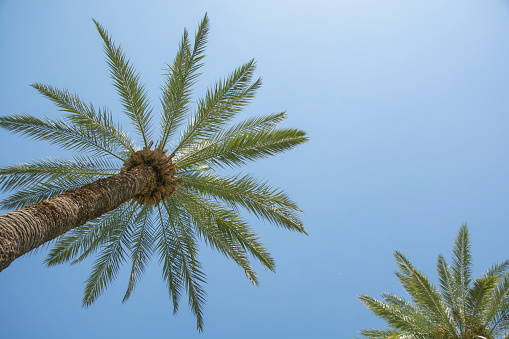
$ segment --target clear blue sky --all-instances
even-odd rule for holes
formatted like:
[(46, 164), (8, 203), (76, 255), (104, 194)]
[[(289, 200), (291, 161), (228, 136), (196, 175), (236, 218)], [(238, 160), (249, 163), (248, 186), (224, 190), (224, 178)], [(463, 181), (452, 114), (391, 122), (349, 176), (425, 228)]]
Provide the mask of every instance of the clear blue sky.
[[(509, 258), (509, 212), (509, 0), (422, 0), (253, 1), (0, 1), (0, 114), (60, 115), (55, 108), (27, 84), (41, 82), (78, 92), (85, 99), (120, 112), (118, 100), (108, 74), (100, 40), (91, 18), (103, 24), (135, 64), (157, 107), (164, 63), (172, 61), (184, 27), (193, 32), (206, 11), (211, 19), (211, 32), (200, 90), (251, 58), (255, 57), (264, 85), (244, 116), (288, 110), (287, 125), (307, 130), (311, 141), (290, 152), (244, 169), (286, 189), (305, 211), (303, 218), (310, 237), (290, 233), (250, 218), (278, 263), (276, 275), (259, 268), (261, 286), (253, 287), (238, 268), (219, 254), (203, 248), (201, 256), (208, 279), (204, 334), (195, 331), (195, 320), (184, 302), (175, 318), (155, 260), (129, 302), (120, 304), (127, 284), (127, 268), (90, 309), (81, 308), (82, 289), (92, 262), (46, 269), (41, 264), (45, 251), (21, 258), (0, 274), (0, 337), (13, 338), (353, 338), (361, 328), (384, 326), (356, 300), (359, 292), (378, 297), (383, 291), (402, 292), (393, 273), (395, 269), (392, 253), (398, 249), (433, 278), (437, 254), (448, 256), (460, 224), (468, 222), (472, 237), (475, 274), (480, 275), (490, 264)], [(0, 164), (7, 165), (54, 156), (69, 156), (58, 148), (0, 131)]]

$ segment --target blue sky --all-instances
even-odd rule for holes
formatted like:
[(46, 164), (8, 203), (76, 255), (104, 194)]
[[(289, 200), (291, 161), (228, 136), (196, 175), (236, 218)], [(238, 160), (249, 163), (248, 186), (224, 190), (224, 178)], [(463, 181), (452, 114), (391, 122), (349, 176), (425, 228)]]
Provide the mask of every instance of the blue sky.
[[(0, 330), (4, 338), (355, 338), (359, 329), (385, 326), (356, 300), (359, 292), (377, 297), (383, 292), (403, 293), (394, 275), (393, 251), (401, 251), (433, 279), (437, 254), (448, 255), (461, 223), (469, 223), (476, 276), (491, 264), (508, 258), (509, 184), (509, 3), (505, 0), (409, 0), (267, 1), (248, 2), (232, 1), (148, 1), (144, 3), (132, 1), (5, 1), (0, 1), (0, 115), (24, 113), (40, 116), (59, 116), (57, 109), (28, 85), (36, 81), (75, 91), (98, 106), (108, 105), (128, 127), (107, 71), (100, 39), (90, 18), (98, 20), (124, 48), (145, 83), (157, 110), (164, 63), (172, 61), (184, 27), (193, 32), (206, 11), (212, 19), (205, 69), (197, 93), (241, 64), (255, 57), (264, 84), (252, 104), (244, 111), (244, 117), (287, 110), (289, 117), (285, 125), (307, 130), (311, 141), (288, 153), (242, 169), (246, 173), (254, 173), (285, 189), (306, 213), (302, 216), (309, 236), (291, 233), (249, 218), (278, 263), (276, 275), (258, 267), (260, 287), (252, 286), (240, 269), (219, 254), (202, 247), (201, 258), (208, 276), (204, 334), (195, 331), (195, 320), (184, 302), (175, 318), (156, 260), (152, 264), (129, 302), (121, 303), (127, 283), (127, 268), (90, 309), (81, 308), (82, 289), (92, 262), (47, 269), (41, 265), (46, 250), (21, 258), (0, 274)], [(9, 165), (54, 156), (71, 156), (57, 148), (0, 130), (0, 165)]]

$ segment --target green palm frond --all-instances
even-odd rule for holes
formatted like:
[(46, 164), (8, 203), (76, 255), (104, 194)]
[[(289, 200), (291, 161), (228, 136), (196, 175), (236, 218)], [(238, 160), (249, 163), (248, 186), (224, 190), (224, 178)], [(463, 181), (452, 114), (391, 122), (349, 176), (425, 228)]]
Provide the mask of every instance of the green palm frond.
[(213, 88), (208, 89), (204, 98), (199, 99), (197, 111), (189, 123), (184, 130), (176, 147), (174, 152), (184, 151), (196, 141), (205, 139), (209, 139), (219, 132), (223, 126), (233, 118), (253, 97), (256, 91), (261, 85), (260, 78), (251, 84), (252, 79), (256, 63), (252, 60), (234, 71), (228, 78), (223, 81), (219, 81)]
[[(275, 271), (275, 263), (273, 259), (260, 242), (257, 236), (241, 218), (236, 212), (211, 201), (189, 189), (181, 188), (176, 194), (176, 199), (183, 204), (186, 209), (189, 213), (193, 213), (193, 218), (199, 222), (195, 224), (198, 232), (204, 236), (204, 240), (213, 241), (213, 232), (218, 232), (225, 237), (230, 238), (238, 242), (242, 249), (249, 251), (265, 268)], [(251, 279), (249, 271), (245, 274)], [(257, 280), (252, 280), (254, 284)], [(225, 253), (224, 249), (220, 251)]]
[(177, 129), (183, 122), (189, 111), (188, 105), (191, 99), (192, 87), (195, 83), (199, 75), (198, 71), (201, 67), (209, 29), (209, 21), (206, 15), (200, 24), (195, 37), (194, 46), (192, 52), (188, 37), (187, 29), (184, 32), (183, 37), (178, 51), (172, 66), (169, 66), (168, 73), (163, 90), (161, 102), (163, 108), (161, 122), (161, 145), (164, 150), (168, 140), (174, 135)]
[[(498, 282), (488, 303), (487, 308), (485, 319), (486, 324), (490, 323), (493, 330), (500, 327), (500, 323), (509, 320), (509, 306), (508, 302), (509, 296), (509, 274), (504, 274), (506, 275), (498, 277)], [(505, 330), (509, 330), (509, 328), (506, 324)]]
[(179, 167), (187, 167), (193, 165), (205, 165), (223, 167), (234, 167), (244, 165), (248, 162), (265, 158), (283, 152), (287, 151), (300, 144), (307, 141), (306, 133), (300, 130), (288, 128), (289, 129), (266, 130), (247, 132), (241, 134), (229, 136), (216, 140), (202, 140), (194, 144), (179, 154), (175, 162)]
[[(364, 329), (360, 331), (361, 335), (367, 338), (382, 339), (399, 339), (406, 338), (410, 339), (410, 337), (404, 337), (404, 335), (397, 331), (392, 329), (383, 330), (377, 329)], [(416, 337), (412, 337), (412, 339), (414, 338)]]
[(38, 203), (61, 194), (66, 191), (80, 187), (90, 183), (96, 180), (85, 176), (76, 176), (74, 177), (68, 177), (69, 180), (55, 180), (51, 182), (43, 182), (33, 186), (20, 190), (6, 198), (0, 201), (0, 209), (13, 210), (18, 209), (33, 204)]
[(70, 231), (58, 238), (55, 244), (48, 254), (44, 262), (48, 267), (63, 263), (72, 260), (71, 264), (75, 264), (85, 259), (99, 250), (103, 244), (108, 240), (112, 232), (114, 232), (118, 225), (121, 224), (123, 219), (130, 209), (130, 203), (123, 203), (120, 207), (101, 216), (85, 224)]
[(439, 254), (437, 262), (437, 270), (442, 296), (445, 303), (449, 309), (453, 318), (458, 323), (460, 322), (461, 312), (462, 312), (458, 303), (459, 297), (461, 291), (458, 285), (457, 287), (456, 281), (453, 277), (452, 271), (448, 263), (445, 258)]
[(138, 216), (140, 223), (139, 227), (134, 227), (130, 231), (132, 235), (131, 239), (131, 247), (130, 245), (132, 263), (130, 276), (126, 293), (122, 302), (126, 302), (131, 295), (138, 281), (144, 272), (150, 258), (154, 241), (153, 228), (151, 213), (153, 206), (149, 205), (142, 206), (142, 209)]
[(414, 334), (417, 330), (419, 335), (423, 335), (437, 331), (435, 324), (430, 321), (426, 314), (421, 311), (415, 304), (405, 299), (390, 293), (383, 293), (382, 296), (383, 301), (394, 308), (399, 310), (402, 314), (406, 316), (406, 319), (412, 319), (414, 330)]
[(382, 318), (387, 321), (390, 326), (397, 331), (401, 331), (413, 333), (422, 333), (421, 323), (418, 322), (413, 318), (405, 314), (399, 307), (395, 307), (376, 299), (366, 295), (359, 295), (359, 300), (370, 310), (376, 315)]
[(453, 252), (452, 271), (456, 286), (458, 286), (460, 292), (459, 295), (458, 302), (460, 314), (460, 320), (462, 323), (461, 329), (465, 327), (466, 317), (465, 319), (466, 297), (468, 288), (471, 281), (471, 258), (469, 250), (470, 250), (468, 235), (465, 225), (462, 225), (453, 247)]
[(0, 201), (0, 208), (5, 209), (17, 209), (31, 204), (38, 203), (60, 194), (68, 190), (80, 187), (95, 181), (100, 178), (117, 173), (116, 164), (110, 160), (103, 158), (96, 158), (84, 156), (75, 156), (73, 160), (53, 158), (17, 165), (0, 167), (0, 182), (2, 185), (0, 189), (4, 191), (18, 189), (18, 191), (10, 196)]
[(115, 148), (106, 140), (95, 135), (93, 131), (77, 127), (61, 119), (55, 119), (45, 118), (41, 119), (24, 114), (19, 115), (5, 116), (0, 116), (0, 126), (15, 133), (20, 133), (35, 140), (43, 140), (60, 146), (65, 149), (78, 152), (89, 152), (95, 156), (112, 156), (122, 161), (124, 160), (116, 154)]
[[(205, 163), (219, 166), (219, 167), (243, 165), (248, 159), (255, 160), (257, 152), (261, 158), (274, 154), (264, 153), (264, 148), (274, 148), (272, 144), (279, 145), (283, 140), (272, 137), (263, 145), (253, 143), (261, 140), (252, 137), (260, 134), (272, 132), (278, 123), (282, 122), (286, 117), (285, 112), (278, 113), (259, 117), (253, 117), (236, 124), (218, 133), (213, 139), (207, 140), (203, 140), (194, 144), (192, 148), (189, 148), (184, 152), (179, 153), (176, 159), (176, 163), (182, 168), (195, 165), (196, 166)], [(307, 140), (303, 135), (297, 135), (297, 141), (303, 142)], [(223, 164), (220, 160), (221, 157), (226, 159), (230, 159), (227, 164)], [(292, 141), (292, 135), (283, 135), (283, 138)], [(248, 141), (242, 138), (246, 135), (251, 135)], [(247, 151), (251, 155), (244, 155)], [(262, 148), (259, 150), (255, 147)]]
[(499, 338), (506, 338), (509, 333), (509, 302), (506, 301), (503, 306), (499, 311), (493, 321), (490, 325), (490, 331), (486, 333), (486, 337)]
[(296, 230), (307, 234), (305, 231), (298, 215), (301, 212), (297, 205), (281, 190), (270, 186), (267, 182), (263, 182), (249, 175), (228, 177), (222, 177), (210, 171), (204, 172), (187, 172), (179, 177), (183, 180), (183, 186), (188, 185), (202, 194), (225, 202), (235, 207), (242, 207), (252, 213), (259, 218), (263, 218), (275, 224), (291, 230)]
[[(274, 267), (274, 262), (246, 225), (235, 212), (221, 208), (214, 204), (200, 199), (190, 192), (179, 192), (176, 200), (184, 211), (189, 215), (197, 233), (209, 246), (231, 259), (241, 267), (250, 281), (257, 286), (258, 282), (256, 273), (251, 266), (245, 248), (249, 248), (251, 253), (255, 252), (262, 260), (270, 265), (272, 270)], [(196, 204), (199, 204), (200, 209), (195, 208)], [(239, 237), (243, 238), (239, 242)]]
[(267, 114), (269, 115), (251, 117), (238, 123), (219, 133), (214, 138), (215, 141), (223, 141), (236, 136), (247, 133), (259, 132), (264, 131), (269, 131), (276, 127), (281, 122), (286, 119), (286, 112), (278, 112), (280, 113)]
[(203, 331), (203, 313), (202, 309), (205, 301), (205, 293), (201, 285), (205, 282), (205, 276), (200, 263), (197, 259), (197, 248), (192, 229), (189, 228), (189, 222), (181, 222), (186, 219), (184, 214), (177, 212), (181, 212), (171, 200), (164, 203), (164, 209), (158, 206), (159, 214), (159, 241), (156, 248), (163, 263), (163, 277), (167, 284), (174, 306), (174, 312), (178, 311), (178, 306), (180, 297), (183, 287), (187, 290), (189, 297), (189, 304), (193, 313), (197, 319), (197, 327), (199, 331)]
[(456, 239), (453, 249), (453, 263), (452, 268), (454, 276), (458, 286), (459, 286), (465, 290), (468, 289), (469, 285), (471, 281), (471, 270), (472, 262), (470, 252), (470, 244), (469, 237), (466, 225), (462, 225), (462, 226)]
[(406, 315), (411, 316), (415, 319), (420, 321), (425, 326), (429, 325), (429, 321), (423, 315), (415, 305), (409, 301), (403, 298), (397, 296), (391, 293), (383, 293), (382, 296), (383, 302), (387, 303), (386, 304), (399, 309), (402, 313)]
[(425, 275), (418, 271), (404, 255), (396, 251), (394, 255), (398, 266), (401, 271), (396, 273), (396, 275), (408, 293), (412, 296), (413, 300), (423, 311), (427, 313), (431, 321), (446, 324), (448, 332), (453, 336), (455, 332), (454, 321), (448, 311), (447, 307), (443, 301), (441, 296), (433, 285)]
[(503, 262), (492, 265), (487, 271), (485, 275), (488, 276), (500, 276), (506, 274), (509, 270), (509, 260), (508, 260), (503, 261)]
[[(163, 278), (167, 284), (169, 295), (172, 300), (175, 314), (178, 310), (183, 287), (183, 283), (181, 275), (178, 238), (175, 234), (173, 225), (177, 224), (180, 222), (185, 223), (187, 220), (187, 216), (181, 214), (181, 211), (176, 208), (174, 203), (171, 199), (167, 204), (166, 209), (170, 210), (172, 213), (168, 215), (169, 219), (166, 219), (165, 210), (162, 211), (158, 205), (158, 210), (157, 219), (158, 219), (156, 236), (157, 240), (156, 249), (159, 255), (159, 262), (163, 264)], [(182, 215), (182, 218), (177, 218), (176, 215)]]
[[(225, 227), (218, 227), (217, 224), (221, 224), (221, 222), (211, 216), (210, 213), (201, 213), (191, 208), (185, 209), (190, 216), (197, 232), (205, 242), (208, 245), (234, 261), (237, 265), (243, 269), (247, 277), (254, 285), (258, 285), (258, 280), (255, 272), (251, 266), (248, 256), (245, 249), (231, 233), (232, 232), (225, 231)], [(232, 225), (232, 221), (228, 221), (228, 227)], [(183, 209), (190, 206), (184, 205)], [(223, 212), (222, 215), (227, 214)]]
[(36, 83), (31, 85), (35, 89), (55, 103), (61, 110), (68, 113), (66, 116), (67, 120), (81, 129), (85, 129), (92, 132), (96, 138), (100, 138), (113, 147), (117, 153), (128, 150), (134, 153), (134, 143), (130, 138), (122, 129), (120, 125), (114, 123), (111, 113), (104, 109), (97, 112), (92, 105), (88, 105), (81, 100), (78, 95), (69, 93), (67, 90), (60, 90), (51, 86)]
[(66, 188), (71, 189), (79, 187), (79, 185), (67, 185), (66, 187), (62, 187), (58, 185), (42, 183), (27, 189), (17, 191), (16, 193), (0, 201), (0, 209), (11, 210), (17, 209), (33, 204), (38, 203), (58, 195), (66, 191)]
[(130, 223), (139, 224), (138, 212), (136, 206), (132, 205), (126, 214), (113, 231), (109, 235), (105, 242), (104, 247), (100, 255), (95, 261), (91, 274), (85, 284), (84, 294), (82, 304), (87, 307), (91, 305), (107, 286), (110, 283), (115, 279), (118, 274), (120, 268), (120, 264), (124, 262), (129, 240)]
[(144, 146), (147, 146), (152, 137), (151, 124), (151, 110), (146, 91), (144, 87), (140, 82), (139, 76), (133, 67), (126, 58), (121, 47), (116, 47), (108, 33), (98, 22), (94, 20), (98, 31), (102, 38), (104, 43), (104, 49), (107, 56), (108, 65), (110, 66), (110, 73), (121, 100), (125, 113), (131, 120), (137, 132), (142, 138)]
[(481, 323), (486, 315), (491, 295), (496, 285), (497, 280), (497, 276), (483, 276), (485, 277), (478, 278), (473, 281), (473, 286), (469, 289), (466, 301), (466, 308), (468, 316), (468, 320), (470, 323), (467, 327), (471, 328), (482, 327)]
[(51, 157), (43, 160), (37, 160), (31, 163), (23, 163), (18, 165), (4, 166), (0, 166), (0, 191), (7, 191), (29, 187), (39, 184), (43, 182), (49, 183), (57, 181), (72, 181), (77, 178), (84, 179), (91, 182), (100, 177), (104, 177), (118, 173), (121, 166), (117, 163), (106, 158), (100, 158), (84, 156), (74, 156), (72, 160)]

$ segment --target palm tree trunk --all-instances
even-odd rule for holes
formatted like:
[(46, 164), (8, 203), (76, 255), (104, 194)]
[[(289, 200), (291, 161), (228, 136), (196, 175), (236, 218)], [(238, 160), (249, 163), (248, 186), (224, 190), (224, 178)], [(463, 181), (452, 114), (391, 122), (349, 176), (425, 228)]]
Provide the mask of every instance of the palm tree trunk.
[(116, 208), (125, 202), (129, 201), (134, 195), (152, 191), (156, 188), (157, 180), (156, 174), (150, 166), (138, 166), (126, 172), (102, 179), (74, 190), (70, 190), (40, 203), (27, 206), (0, 216), (0, 271), (6, 268), (13, 261), (24, 254), (78, 226), (82, 225)]

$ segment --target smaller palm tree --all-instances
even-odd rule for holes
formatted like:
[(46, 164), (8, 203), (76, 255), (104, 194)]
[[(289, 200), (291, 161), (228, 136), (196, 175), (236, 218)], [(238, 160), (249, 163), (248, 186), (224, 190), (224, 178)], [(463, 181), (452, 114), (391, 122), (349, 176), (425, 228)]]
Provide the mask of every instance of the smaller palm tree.
[(361, 302), (376, 315), (388, 323), (389, 329), (364, 329), (360, 331), (362, 336), (368, 338), (406, 338), (438, 339), (445, 338), (470, 339), (491, 339), (498, 338), (509, 339), (509, 259), (493, 266), (481, 277), (472, 281), (472, 264), (468, 228), (463, 224), (453, 246), (453, 262), (450, 266), (441, 254), (438, 258), (437, 267), (440, 289), (439, 291), (422, 272), (418, 271), (406, 257), (398, 251), (394, 254), (399, 270), (396, 275), (402, 285), (411, 297), (412, 302), (390, 293), (384, 293), (381, 301), (366, 295), (360, 295)]

